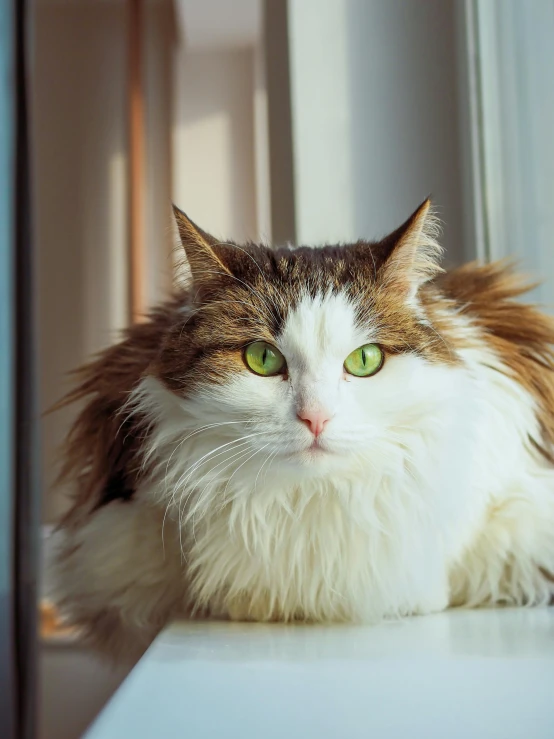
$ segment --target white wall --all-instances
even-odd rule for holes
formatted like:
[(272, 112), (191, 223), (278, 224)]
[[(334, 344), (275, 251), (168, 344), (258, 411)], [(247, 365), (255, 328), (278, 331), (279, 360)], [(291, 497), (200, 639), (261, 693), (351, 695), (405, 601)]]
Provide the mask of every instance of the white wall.
[(221, 239), (230, 238), (241, 241), (257, 238), (258, 228), (256, 210), (256, 184), (254, 154), (254, 74), (252, 49), (188, 52), (182, 47), (176, 57), (174, 72), (173, 155), (173, 200), (200, 226)]
[(456, 56), (455, 0), (426, 0), (422, 3), (398, 0), (288, 0), (297, 230), (298, 243), (308, 243), (378, 237), (398, 226), (430, 192), (445, 222), (444, 237), (449, 259), (463, 260)]

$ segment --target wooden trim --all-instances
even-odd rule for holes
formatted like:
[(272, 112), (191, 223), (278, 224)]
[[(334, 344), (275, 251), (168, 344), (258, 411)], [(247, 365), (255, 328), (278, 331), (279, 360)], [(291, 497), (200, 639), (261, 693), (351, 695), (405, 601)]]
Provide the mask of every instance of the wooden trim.
[(132, 322), (143, 320), (145, 311), (145, 228), (144, 224), (145, 204), (145, 109), (143, 75), (143, 14), (144, 8), (142, 0), (128, 0), (128, 69), (129, 153), (129, 252), (130, 274), (130, 309)]

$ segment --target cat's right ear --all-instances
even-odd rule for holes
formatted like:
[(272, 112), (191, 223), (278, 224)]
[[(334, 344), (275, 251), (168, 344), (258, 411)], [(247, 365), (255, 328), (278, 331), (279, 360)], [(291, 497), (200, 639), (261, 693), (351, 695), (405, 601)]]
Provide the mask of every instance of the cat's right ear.
[(232, 273), (224, 262), (220, 242), (197, 226), (183, 211), (173, 205), (173, 211), (180, 240), (186, 256), (194, 283), (199, 286), (208, 284), (225, 277), (232, 277)]

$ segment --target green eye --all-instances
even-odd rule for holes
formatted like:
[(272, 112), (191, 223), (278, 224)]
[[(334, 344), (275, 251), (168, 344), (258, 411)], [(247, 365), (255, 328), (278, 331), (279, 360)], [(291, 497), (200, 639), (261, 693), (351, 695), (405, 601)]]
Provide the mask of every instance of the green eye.
[(353, 351), (346, 359), (344, 363), (345, 370), (350, 374), (359, 377), (367, 377), (376, 374), (382, 367), (384, 360), (384, 353), (377, 344), (367, 344)]
[(244, 359), (247, 366), (256, 374), (263, 376), (273, 376), (283, 372), (286, 366), (286, 362), (284, 357), (277, 348), (266, 342), (262, 341), (257, 341), (248, 345), (244, 352)]

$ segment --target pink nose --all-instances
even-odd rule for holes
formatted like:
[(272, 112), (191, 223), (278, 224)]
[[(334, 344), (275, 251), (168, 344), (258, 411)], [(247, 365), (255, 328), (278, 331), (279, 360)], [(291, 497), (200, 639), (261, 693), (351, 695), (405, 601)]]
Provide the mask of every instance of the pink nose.
[(297, 415), (300, 420), (307, 425), (316, 437), (322, 433), (331, 416), (325, 411), (306, 411), (298, 411)]

